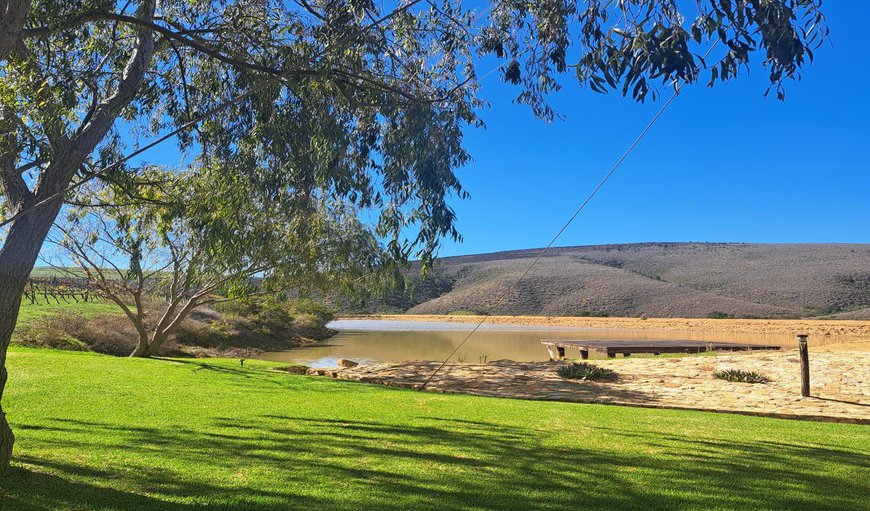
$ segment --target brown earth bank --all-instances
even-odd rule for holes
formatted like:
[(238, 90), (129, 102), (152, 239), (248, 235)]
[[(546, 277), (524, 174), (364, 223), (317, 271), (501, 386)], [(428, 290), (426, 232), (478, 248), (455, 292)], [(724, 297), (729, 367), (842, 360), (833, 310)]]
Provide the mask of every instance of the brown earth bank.
[[(786, 320), (764, 319), (709, 319), (687, 318), (651, 318), (647, 319), (611, 317), (603, 318), (540, 316), (489, 316), (484, 323), (550, 327), (571, 327), (671, 331), (688, 331), (718, 333), (728, 332), (754, 334), (796, 335), (800, 333), (810, 335), (811, 344), (858, 343), (870, 343), (870, 321), (846, 320)], [(476, 324), (483, 320), (485, 316), (471, 315), (453, 315), (384, 314), (372, 315), (341, 316), (344, 319), (370, 319), (404, 321), (468, 323)]]
[[(332, 318), (331, 313), (320, 305), (312, 303), (298, 304), (287, 306), (253, 306), (241, 304), (218, 304), (224, 306), (212, 308), (203, 307), (191, 313), (158, 352), (158, 356), (254, 358), (266, 352), (287, 350), (321, 342), (337, 332), (325, 326)], [(87, 317), (78, 312), (67, 311), (39, 317), (20, 326), (13, 337), (13, 342), (20, 345), (78, 351), (89, 351), (118, 356), (128, 356), (135, 348), (138, 335), (130, 320), (120, 312)], [(156, 318), (157, 314), (150, 314), (149, 318)]]

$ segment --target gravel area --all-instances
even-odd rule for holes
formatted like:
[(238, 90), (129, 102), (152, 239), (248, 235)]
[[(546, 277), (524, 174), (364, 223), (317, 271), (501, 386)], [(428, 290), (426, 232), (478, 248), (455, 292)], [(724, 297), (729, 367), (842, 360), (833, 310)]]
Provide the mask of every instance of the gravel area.
[[(870, 352), (821, 350), (811, 353), (811, 398), (800, 397), (799, 359), (797, 351), (788, 350), (780, 352), (762, 352), (698, 356), (637, 358), (593, 361), (597, 365), (618, 371), (619, 379), (613, 382), (594, 382), (567, 380), (556, 375), (556, 368), (565, 362), (539, 362), (525, 363), (501, 360), (483, 364), (449, 363), (427, 386), (428, 391), (523, 399), (612, 404), (648, 407), (716, 411), (788, 418), (812, 419), (870, 424)], [(309, 374), (416, 389), (437, 368), (438, 362), (415, 361), (402, 363), (369, 365), (339, 369), (309, 369)], [(714, 372), (724, 369), (739, 369), (762, 373), (772, 380), (766, 384), (732, 383), (714, 378)]]

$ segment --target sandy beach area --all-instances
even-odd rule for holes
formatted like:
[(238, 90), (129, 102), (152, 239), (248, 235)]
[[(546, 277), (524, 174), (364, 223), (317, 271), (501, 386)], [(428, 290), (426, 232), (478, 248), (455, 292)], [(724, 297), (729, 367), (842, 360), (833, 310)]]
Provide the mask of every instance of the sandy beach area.
[[(679, 318), (620, 318), (536, 316), (489, 316), (485, 323), (527, 325), (546, 327), (577, 327), (588, 328), (694, 332), (708, 332), (712, 335), (734, 332), (749, 334), (789, 336), (801, 333), (809, 335), (811, 345), (828, 350), (847, 350), (870, 351), (870, 321), (826, 320), (727, 319)], [(466, 315), (414, 315), (382, 314), (384, 315), (346, 316), (347, 319), (366, 319), (432, 322), (478, 323), (484, 316)]]

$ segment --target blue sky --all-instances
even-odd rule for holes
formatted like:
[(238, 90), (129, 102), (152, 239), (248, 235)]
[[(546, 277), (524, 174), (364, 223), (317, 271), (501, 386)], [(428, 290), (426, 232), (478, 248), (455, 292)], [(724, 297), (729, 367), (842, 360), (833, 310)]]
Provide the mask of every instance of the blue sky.
[[(831, 31), (830, 42), (816, 52), (816, 61), (805, 70), (803, 81), (788, 84), (786, 102), (763, 98), (767, 83), (765, 72), (756, 68), (744, 79), (710, 89), (702, 85), (685, 88), (647, 137), (558, 242), (559, 246), (650, 241), (826, 242), (870, 242), (870, 141), (866, 23), (870, 16), (870, 2), (827, 1), (824, 8)], [(527, 108), (512, 104), (513, 89), (494, 76), (484, 81), (483, 92), (494, 105), (483, 114), (488, 129), (467, 132), (467, 144), (476, 161), (458, 173), (471, 198), (455, 202), (463, 244), (445, 243), (441, 256), (544, 247), (661, 106), (661, 101), (639, 105), (616, 94), (600, 95), (579, 87), (569, 76), (553, 103), (567, 118), (549, 125), (533, 118)]]
[[(870, 19), (870, 2), (827, 1), (824, 8), (831, 31), (830, 41), (816, 52), (816, 61), (805, 70), (803, 81), (788, 84), (786, 102), (764, 97), (766, 74), (758, 67), (738, 81), (710, 89), (701, 84), (685, 89), (636, 150), (555, 245), (559, 246), (652, 241), (820, 242), (870, 242), (870, 160), (866, 147), (870, 142), (870, 100), (867, 95), (870, 72), (866, 51), (866, 20)], [(483, 82), (483, 94), (493, 105), (483, 113), (487, 129), (468, 129), (465, 141), (475, 161), (458, 172), (471, 198), (453, 201), (464, 243), (445, 242), (440, 254), (446, 256), (545, 246), (656, 112), (670, 91), (663, 87), (660, 102), (636, 103), (617, 94), (601, 95), (580, 87), (571, 76), (564, 77), (564, 88), (551, 102), (566, 119), (549, 124), (534, 118), (528, 109), (511, 103), (516, 91), (493, 74)], [(146, 161), (180, 164), (180, 156), (171, 142), (143, 156)], [(490, 70), (480, 65), (480, 75)]]

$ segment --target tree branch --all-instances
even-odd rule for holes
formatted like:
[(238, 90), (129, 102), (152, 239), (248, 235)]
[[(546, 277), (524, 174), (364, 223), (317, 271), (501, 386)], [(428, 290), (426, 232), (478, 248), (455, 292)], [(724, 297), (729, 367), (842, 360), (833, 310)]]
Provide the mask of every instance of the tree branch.
[(30, 0), (0, 0), (0, 62), (5, 61), (9, 54), (16, 46), (20, 39), (22, 28), (28, 16), (31, 4)]
[(13, 214), (19, 210), (32, 199), (32, 194), (23, 177), (23, 172), (19, 171), (15, 166), (19, 151), (19, 146), (16, 134), (17, 130), (15, 115), (6, 107), (0, 107), (0, 187), (9, 202), (10, 210)]
[(191, 38), (153, 22), (153, 18), (147, 19), (104, 11), (91, 11), (52, 27), (43, 27), (24, 30), (20, 33), (22, 38), (28, 38), (49, 35), (71, 29), (95, 21), (116, 21), (140, 27), (160, 34), (168, 39), (173, 40), (222, 62), (241, 68), (249, 69), (274, 75), (279, 74), (282, 70), (237, 59), (224, 54), (210, 47), (199, 40)]
[[(152, 60), (155, 45), (152, 32), (146, 27), (140, 27), (136, 32), (136, 43), (123, 72), (122, 77), (114, 94), (100, 103), (96, 108), (90, 120), (84, 126), (73, 143), (76, 148), (84, 154), (90, 153), (112, 126), (119, 112), (132, 101), (136, 92), (143, 80)], [(153, 19), (155, 7), (154, 0), (143, 0), (138, 9), (136, 18), (148, 23)]]

